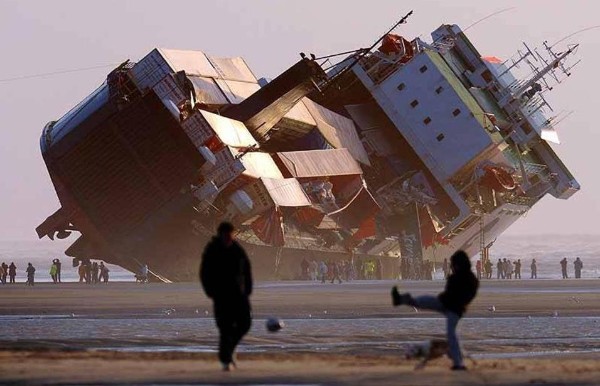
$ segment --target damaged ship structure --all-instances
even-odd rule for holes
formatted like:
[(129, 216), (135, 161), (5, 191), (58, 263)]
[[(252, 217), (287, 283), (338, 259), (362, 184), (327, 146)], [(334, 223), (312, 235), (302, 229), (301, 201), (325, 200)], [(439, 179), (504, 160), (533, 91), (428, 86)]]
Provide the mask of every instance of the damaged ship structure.
[[(63, 239), (74, 233), (80, 235), (65, 252), (77, 262), (98, 258), (136, 272), (146, 262), (156, 277), (166, 281), (181, 281), (196, 278), (201, 251), (220, 221), (232, 221), (260, 277), (295, 278), (302, 258), (313, 260), (379, 258), (385, 278), (397, 275), (398, 258), (438, 261), (460, 248), (485, 258), (493, 241), (546, 194), (565, 200), (580, 189), (578, 183), (547, 142), (558, 140), (553, 124), (557, 121), (544, 95), (571, 73), (568, 63), (578, 45), (569, 46), (558, 52), (546, 44), (533, 51), (526, 44), (517, 56), (506, 61), (482, 56), (457, 25), (443, 25), (431, 33), (431, 42), (387, 33), (371, 48), (344, 54), (337, 63), (302, 54), (299, 61), (272, 80), (257, 78), (242, 58), (216, 58), (199, 51), (155, 49), (137, 63), (126, 61), (110, 72), (101, 86), (59, 120), (47, 123), (40, 138), (41, 151), (62, 207), (37, 227), (38, 236)], [(525, 67), (528, 75), (516, 74)]]

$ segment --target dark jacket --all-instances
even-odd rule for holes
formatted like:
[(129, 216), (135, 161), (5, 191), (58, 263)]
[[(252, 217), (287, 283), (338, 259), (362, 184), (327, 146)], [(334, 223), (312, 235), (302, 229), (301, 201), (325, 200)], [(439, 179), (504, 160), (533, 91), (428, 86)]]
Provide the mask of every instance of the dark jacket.
[(235, 241), (228, 247), (223, 244), (219, 239), (215, 237), (209, 242), (204, 251), (200, 271), (200, 280), (207, 296), (216, 301), (228, 301), (242, 298), (246, 298), (252, 293), (253, 285), (250, 262), (243, 248)]
[(467, 306), (475, 297), (479, 286), (479, 282), (473, 273), (469, 270), (461, 272), (454, 273), (447, 279), (445, 290), (439, 295), (439, 299), (445, 308), (455, 313), (461, 317), (466, 310)]

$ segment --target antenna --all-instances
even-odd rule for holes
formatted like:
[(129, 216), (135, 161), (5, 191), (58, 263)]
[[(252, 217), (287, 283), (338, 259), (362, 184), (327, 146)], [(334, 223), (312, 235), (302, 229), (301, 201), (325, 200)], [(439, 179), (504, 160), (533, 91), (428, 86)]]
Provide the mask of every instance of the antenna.
[[(525, 45), (529, 51), (521, 56), (517, 63), (525, 59), (532, 69), (533, 76), (526, 80), (517, 81), (508, 87), (509, 91), (498, 103), (503, 106), (512, 100), (520, 98), (525, 95), (530, 99), (538, 92), (543, 90), (537, 82), (542, 81), (547, 89), (551, 90), (552, 88), (545, 78), (549, 73), (558, 84), (562, 81), (555, 71), (559, 70), (567, 77), (571, 75), (570, 71), (578, 62), (568, 68), (564, 66), (564, 60), (578, 49), (579, 44), (569, 46), (566, 51), (557, 53), (553, 51), (551, 45), (550, 47), (545, 40), (542, 45), (548, 53), (548, 59), (546, 59), (535, 50), (536, 55)], [(544, 64), (544, 67), (539, 68), (532, 62), (527, 59), (530, 55), (535, 58), (537, 55), (537, 60)], [(543, 98), (543, 104), (547, 105)]]
[(500, 10), (496, 11), (476, 21), (464, 29), (463, 32), (465, 32), (471, 28), (484, 21), (494, 16), (517, 8), (518, 7), (510, 7)]
[(371, 52), (385, 37), (401, 24), (406, 23), (408, 18), (413, 14), (413, 9), (400, 19), (390, 28), (373, 43), (369, 48), (361, 50), (359, 55), (355, 57), (354, 61), (352, 63), (336, 74), (334, 76), (325, 87), (326, 87), (333, 83), (333, 80), (341, 76), (347, 72), (355, 66), (361, 59), (365, 57), (367, 53)]

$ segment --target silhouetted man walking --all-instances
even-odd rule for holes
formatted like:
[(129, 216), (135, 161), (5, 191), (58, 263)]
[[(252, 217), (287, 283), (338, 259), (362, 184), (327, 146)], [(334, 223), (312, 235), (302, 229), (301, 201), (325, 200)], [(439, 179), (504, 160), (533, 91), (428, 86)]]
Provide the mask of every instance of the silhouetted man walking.
[(251, 308), (249, 298), (252, 292), (253, 284), (250, 262), (244, 250), (234, 239), (233, 233), (234, 229), (232, 224), (224, 222), (219, 225), (216, 236), (209, 242), (204, 251), (200, 271), (200, 279), (206, 295), (213, 300), (216, 323), (220, 333), (219, 350), (219, 359), (225, 371), (229, 371), (235, 364), (233, 356), (237, 345), (249, 330), (251, 325)]
[(401, 294), (398, 292), (397, 287), (393, 287), (391, 292), (393, 305), (398, 306), (404, 304), (423, 309), (436, 311), (445, 315), (447, 323), (447, 337), (449, 348), (448, 354), (453, 363), (452, 370), (466, 370), (464, 365), (461, 351), (456, 333), (456, 327), (465, 312), (468, 305), (475, 297), (479, 286), (479, 282), (471, 270), (471, 265), (468, 255), (463, 251), (457, 251), (451, 258), (451, 265), (452, 273), (448, 278), (444, 292), (441, 293), (437, 296), (426, 295), (413, 298), (410, 293)]

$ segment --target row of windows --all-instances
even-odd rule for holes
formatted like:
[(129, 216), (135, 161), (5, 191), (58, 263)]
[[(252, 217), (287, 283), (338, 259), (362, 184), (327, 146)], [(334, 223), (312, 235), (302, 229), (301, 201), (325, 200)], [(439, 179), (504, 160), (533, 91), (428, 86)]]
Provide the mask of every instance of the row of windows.
[[(457, 108), (452, 113), (454, 117), (460, 115), (461, 111), (461, 110)], [(431, 118), (430, 117), (426, 117), (423, 121), (424, 124), (427, 125), (431, 122)], [(416, 107), (414, 106), (418, 105), (418, 101), (416, 100), (414, 100), (411, 104), (411, 106)], [(414, 105), (412, 104), (415, 103)]]

